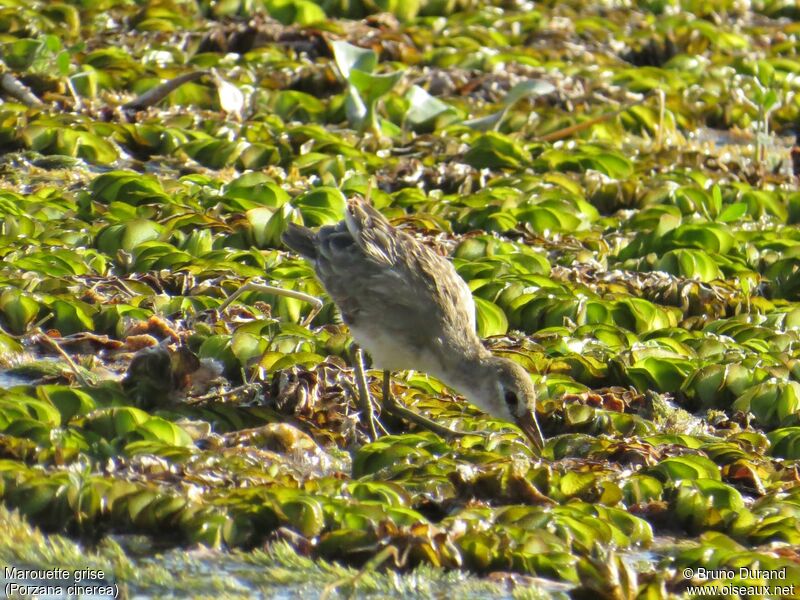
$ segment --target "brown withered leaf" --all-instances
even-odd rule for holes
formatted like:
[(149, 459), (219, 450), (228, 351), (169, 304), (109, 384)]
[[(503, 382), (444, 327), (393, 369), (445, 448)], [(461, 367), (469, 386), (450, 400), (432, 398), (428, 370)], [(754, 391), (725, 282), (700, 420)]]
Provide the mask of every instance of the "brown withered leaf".
[(126, 329), (125, 334), (127, 336), (148, 334), (160, 340), (167, 339), (175, 343), (180, 342), (180, 337), (174, 326), (166, 320), (160, 317), (153, 315), (145, 321), (139, 321), (131, 323)]

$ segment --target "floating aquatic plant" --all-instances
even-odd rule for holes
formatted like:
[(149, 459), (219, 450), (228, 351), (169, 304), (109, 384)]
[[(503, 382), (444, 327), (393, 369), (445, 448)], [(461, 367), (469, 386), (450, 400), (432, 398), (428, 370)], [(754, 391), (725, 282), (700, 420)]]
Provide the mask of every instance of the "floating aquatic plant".
[[(518, 594), (623, 598), (680, 595), (692, 584), (798, 585), (800, 402), (797, 152), (791, 150), (798, 116), (795, 9), (779, 2), (608, 5), (599, 10), (577, 2), (520, 6), (461, 1), (142, 3), (84, 1), (78, 6), (36, 1), (0, 4), (0, 399), (0, 523), (21, 542), (0, 547), (7, 564), (106, 568), (131, 591), (160, 596), (173, 585), (186, 593), (234, 593), (315, 579), (330, 592), (431, 594), (459, 589), (499, 594), (498, 580)], [(452, 259), (476, 298), (478, 329), (492, 351), (517, 361), (531, 373), (539, 395), (538, 418), (550, 441), (538, 457), (509, 423), (489, 419), (420, 372), (404, 374), (392, 384), (398, 400), (468, 435), (449, 441), (383, 415), (387, 435), (369, 444), (352, 375), (352, 339), (308, 266), (281, 247), (280, 236), (290, 222), (322, 227), (340, 221), (347, 197), (368, 192), (373, 203), (397, 225)], [(174, 584), (154, 555), (165, 547), (182, 574), (209, 557), (232, 578), (187, 575)], [(321, 297), (319, 312), (302, 300), (248, 287), (233, 303), (226, 299), (250, 281)], [(683, 577), (683, 569), (736, 569), (734, 579)], [(379, 380), (371, 375), (366, 384), (380, 398)], [(739, 567), (768, 571), (746, 578)]]

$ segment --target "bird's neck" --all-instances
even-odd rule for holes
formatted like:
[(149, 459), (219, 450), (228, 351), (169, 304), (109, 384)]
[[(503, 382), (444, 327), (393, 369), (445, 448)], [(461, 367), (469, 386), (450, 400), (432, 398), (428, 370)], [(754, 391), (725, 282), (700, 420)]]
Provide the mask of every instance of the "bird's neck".
[(439, 379), (452, 388), (466, 397), (469, 402), (481, 408), (486, 409), (486, 399), (493, 392), (489, 388), (496, 379), (492, 365), (493, 355), (479, 343), (476, 347), (466, 354), (461, 354), (454, 352), (449, 353), (443, 363), (443, 369), (438, 373), (432, 373)]

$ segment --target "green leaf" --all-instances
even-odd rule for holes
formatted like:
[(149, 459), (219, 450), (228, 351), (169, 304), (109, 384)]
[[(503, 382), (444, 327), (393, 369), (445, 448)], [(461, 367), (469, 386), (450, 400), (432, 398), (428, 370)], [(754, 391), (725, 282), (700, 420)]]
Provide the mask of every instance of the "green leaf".
[(704, 456), (696, 455), (686, 455), (684, 456), (664, 459), (657, 465), (647, 471), (659, 477), (666, 482), (679, 482), (683, 480), (712, 479), (717, 481), (721, 480), (719, 469), (715, 463)]
[(794, 426), (780, 429), (770, 432), (767, 436), (770, 442), (770, 455), (773, 456), (794, 460), (800, 459), (800, 426)]
[(294, 500), (286, 502), (281, 505), (281, 509), (286, 516), (291, 526), (302, 535), (308, 538), (315, 537), (321, 533), (325, 525), (325, 517), (321, 503), (312, 497), (306, 496), (301, 496)]
[(414, 129), (428, 125), (438, 117), (446, 113), (454, 113), (455, 111), (450, 105), (432, 96), (424, 89), (414, 84), (406, 93), (405, 98), (408, 103), (408, 109), (405, 114), (405, 123)]
[(348, 77), (348, 81), (358, 93), (360, 97), (368, 108), (394, 88), (397, 83), (402, 77), (403, 73), (399, 71), (391, 73), (377, 75), (358, 69), (352, 69)]
[(169, 202), (169, 198), (156, 177), (131, 171), (112, 171), (98, 176), (90, 184), (91, 193), (96, 200), (106, 203), (121, 202), (135, 206), (152, 203), (160, 204)]
[(289, 222), (302, 223), (302, 218), (298, 211), (289, 204), (286, 204), (274, 210), (270, 208), (260, 207), (251, 209), (246, 212), (246, 217), (250, 227), (249, 231), (255, 245), (259, 248), (274, 247), (282, 245), (281, 236), (286, 229)]
[(707, 282), (724, 278), (721, 270), (710, 256), (702, 250), (684, 249), (667, 251), (654, 265), (654, 269), (672, 274)]
[(96, 433), (109, 441), (124, 437), (151, 418), (145, 411), (131, 407), (114, 407), (97, 410), (87, 415), (82, 422), (82, 427), (86, 430)]
[(530, 154), (518, 144), (502, 134), (490, 132), (477, 137), (472, 143), (464, 158), (467, 163), (476, 168), (517, 168), (530, 162)]
[(743, 202), (737, 202), (727, 206), (722, 210), (717, 218), (717, 221), (724, 222), (734, 222), (739, 220), (747, 213), (748, 205)]
[(522, 99), (529, 96), (541, 96), (549, 94), (556, 91), (556, 87), (551, 83), (545, 80), (537, 79), (532, 79), (520, 82), (514, 85), (504, 98), (503, 102), (506, 106), (510, 106)]
[(32, 298), (15, 289), (7, 289), (0, 294), (0, 315), (8, 328), (15, 334), (20, 335), (24, 334), (30, 324), (33, 323), (40, 311), (40, 304)]
[(181, 148), (188, 156), (204, 166), (214, 169), (219, 169), (233, 165), (241, 154), (248, 146), (247, 142), (237, 141), (229, 141), (222, 139), (198, 139), (182, 145)]
[(164, 228), (159, 224), (152, 221), (141, 219), (136, 219), (125, 223), (109, 225), (99, 232), (95, 241), (97, 249), (113, 257), (120, 249), (130, 253), (147, 241), (159, 240), (164, 233)]
[(306, 226), (315, 227), (334, 224), (340, 221), (344, 217), (346, 206), (346, 199), (343, 193), (336, 188), (322, 186), (313, 189), (297, 197), (293, 203), (298, 209)]
[(352, 45), (346, 42), (337, 40), (330, 43), (331, 48), (336, 66), (344, 79), (349, 81), (351, 71), (355, 69), (365, 73), (371, 73), (377, 65), (377, 54), (371, 50)]
[(776, 380), (770, 380), (749, 389), (734, 402), (732, 409), (751, 412), (762, 426), (771, 429), (786, 425), (793, 425), (800, 421), (800, 383), (793, 381), (780, 382)]
[(317, 4), (308, 0), (267, 0), (266, 7), (270, 15), (285, 25), (296, 24), (305, 26), (325, 21), (326, 15), (322, 8)]
[[(222, 188), (221, 193), (231, 210), (236, 211), (245, 210), (259, 206), (274, 208), (279, 208), (288, 202), (290, 198), (289, 194), (283, 189), (271, 178), (261, 172), (251, 172), (242, 175), (231, 181)], [(236, 202), (229, 201), (234, 199)]]
[(159, 417), (151, 417), (125, 434), (126, 439), (136, 439), (160, 441), (172, 446), (193, 447), (193, 441), (190, 435), (180, 427), (171, 422)]
[(41, 398), (51, 403), (57, 408), (61, 415), (61, 422), (67, 424), (73, 417), (87, 414), (96, 408), (95, 400), (88, 394), (82, 391), (64, 386), (52, 385), (46, 385), (37, 387), (37, 395)]
[(76, 300), (71, 301), (57, 300), (51, 304), (51, 309), (54, 313), (53, 318), (50, 322), (50, 326), (58, 330), (63, 335), (70, 335), (75, 333), (87, 331), (89, 332), (94, 331), (93, 315), (97, 311), (89, 305)]
[(69, 51), (62, 51), (57, 55), (56, 60), (57, 67), (59, 72), (62, 77), (65, 77), (69, 75), (71, 63), (71, 57)]
[(474, 298), (476, 310), (477, 333), (483, 338), (496, 335), (504, 335), (508, 329), (508, 321), (504, 312), (501, 308), (492, 302), (476, 296)]

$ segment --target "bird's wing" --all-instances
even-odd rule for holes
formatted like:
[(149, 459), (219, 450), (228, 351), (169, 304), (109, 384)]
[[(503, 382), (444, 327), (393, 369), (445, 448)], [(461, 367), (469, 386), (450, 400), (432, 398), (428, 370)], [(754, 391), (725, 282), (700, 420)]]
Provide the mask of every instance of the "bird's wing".
[[(404, 232), (393, 227), (380, 212), (371, 206), (358, 200), (351, 200), (348, 206), (348, 227), (366, 256), (385, 267), (384, 278), (393, 277), (401, 282), (405, 282), (413, 289), (419, 290), (416, 294), (405, 294), (404, 299), (390, 298), (395, 304), (399, 302), (414, 307), (424, 306), (423, 310), (432, 312), (431, 317), (444, 324), (463, 330), (465, 320), (471, 330), (475, 331), (475, 310), (472, 295), (466, 283), (457, 273), (451, 262)], [(430, 303), (420, 303), (420, 296), (432, 299)], [(394, 286), (383, 287), (392, 290)]]
[(397, 261), (396, 231), (381, 213), (368, 204), (357, 199), (351, 199), (348, 203), (347, 212), (345, 216), (345, 222), (347, 229), (362, 251), (367, 258), (388, 266), (394, 266)]
[(429, 248), (420, 244), (412, 238), (403, 234), (403, 242), (407, 238), (417, 246), (414, 252), (415, 260), (409, 262), (415, 270), (420, 287), (425, 286), (429, 291), (430, 296), (436, 299), (436, 310), (445, 324), (456, 330), (463, 330), (466, 321), (470, 332), (475, 331), (476, 327), (475, 318), (475, 306), (471, 291), (466, 283), (457, 273), (451, 261), (437, 254)]
[(335, 226), (322, 228), (317, 235), (317, 273), (340, 309), (346, 321), (352, 323), (362, 314), (378, 310), (397, 315), (399, 321), (415, 323), (427, 335), (433, 329), (463, 332), (465, 323), (472, 333), (475, 329), (475, 310), (471, 293), (467, 285), (456, 272), (451, 262), (437, 254), (409, 235), (393, 227), (380, 212), (362, 201), (350, 200), (345, 220)]

